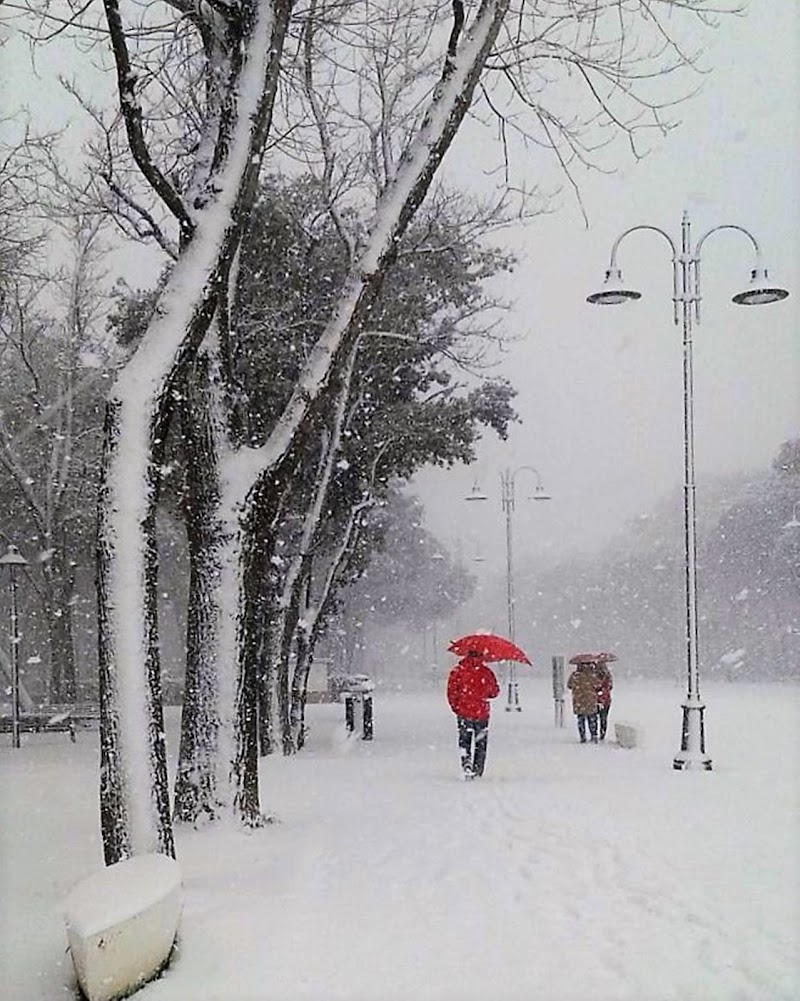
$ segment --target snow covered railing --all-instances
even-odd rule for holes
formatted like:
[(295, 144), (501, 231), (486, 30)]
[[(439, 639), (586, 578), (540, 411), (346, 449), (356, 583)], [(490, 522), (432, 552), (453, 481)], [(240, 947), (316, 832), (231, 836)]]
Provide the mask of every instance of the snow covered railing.
[(615, 735), (618, 746), (628, 749), (636, 748), (640, 741), (640, 733), (639, 728), (632, 724), (628, 723), (615, 723)]
[(182, 905), (182, 878), (180, 868), (174, 859), (160, 854), (147, 854), (126, 859), (91, 875), (76, 886), (67, 897), (64, 908), (69, 948), (80, 987), (88, 1001), (109, 1001), (126, 996), (151, 979), (165, 966), (176, 938)]

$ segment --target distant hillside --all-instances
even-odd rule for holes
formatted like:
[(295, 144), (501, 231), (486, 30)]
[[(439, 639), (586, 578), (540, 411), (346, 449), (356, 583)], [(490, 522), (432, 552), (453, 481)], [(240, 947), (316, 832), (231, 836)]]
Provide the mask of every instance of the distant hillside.
[[(698, 487), (698, 610), (700, 618), (700, 666), (704, 677), (758, 679), (800, 679), (800, 527), (791, 526), (794, 504), (800, 501), (800, 472), (779, 468), (756, 476), (734, 476), (702, 482)], [(545, 651), (568, 653), (585, 648), (613, 648), (620, 656), (619, 670), (635, 675), (681, 677), (685, 669), (683, 499), (678, 490), (592, 559), (576, 560), (545, 573), (521, 562), (517, 575), (517, 630), (531, 635), (541, 656)]]

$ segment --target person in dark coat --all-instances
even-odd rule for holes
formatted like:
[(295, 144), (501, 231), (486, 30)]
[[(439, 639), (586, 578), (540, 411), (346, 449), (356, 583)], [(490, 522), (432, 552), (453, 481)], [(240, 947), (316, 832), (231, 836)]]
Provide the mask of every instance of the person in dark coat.
[(478, 651), (470, 651), (450, 672), (447, 683), (447, 699), (450, 707), (457, 718), (458, 739), (464, 776), (467, 780), (482, 776), (484, 771), (487, 751), (490, 710), (489, 700), (499, 696), (499, 686), (495, 675)]
[(611, 691), (613, 687), (613, 678), (611, 672), (606, 663), (597, 663), (594, 668), (597, 685), (598, 720), (599, 728), (599, 741), (605, 740), (608, 717), (611, 705)]
[(598, 700), (597, 693), (598, 683), (592, 663), (584, 662), (577, 665), (567, 681), (567, 686), (572, 693), (573, 711), (576, 717), (580, 742), (587, 742), (586, 732), (587, 725), (591, 742), (598, 743)]

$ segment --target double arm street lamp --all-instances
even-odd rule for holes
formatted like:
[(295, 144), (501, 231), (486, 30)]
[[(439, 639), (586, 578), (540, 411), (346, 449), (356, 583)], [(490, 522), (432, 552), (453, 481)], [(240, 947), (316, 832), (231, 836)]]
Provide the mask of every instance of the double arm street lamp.
[(9, 545), (6, 554), (0, 557), (0, 565), (8, 566), (9, 572), (10, 604), (10, 633), (12, 680), (11, 691), (12, 715), (12, 744), (14, 748), (20, 748), (20, 684), (19, 661), (19, 643), (20, 639), (18, 630), (16, 568), (28, 565), (28, 561), (23, 557), (16, 546)]
[(733, 297), (732, 302), (741, 305), (760, 305), (785, 299), (790, 293), (769, 283), (767, 271), (762, 264), (758, 243), (749, 231), (738, 225), (722, 224), (709, 229), (692, 248), (689, 215), (684, 211), (679, 246), (668, 233), (656, 226), (638, 225), (623, 232), (613, 243), (603, 289), (587, 297), (587, 301), (594, 304), (618, 304), (639, 299), (641, 294), (625, 285), (616, 259), (618, 247), (624, 238), (632, 233), (645, 230), (657, 233), (667, 241), (672, 252), (674, 324), (682, 323), (683, 335), (684, 503), (686, 649), (687, 653), (687, 692), (683, 707), (681, 746), (673, 761), (673, 768), (680, 770), (698, 766), (710, 771), (712, 763), (705, 749), (704, 708), (699, 689), (696, 551), (692, 331), (692, 320), (700, 321), (700, 254), (705, 241), (711, 234), (724, 230), (734, 230), (748, 238), (755, 253), (750, 286)]
[[(543, 487), (540, 474), (534, 467), (525, 465), (513, 470), (507, 469), (501, 473), (501, 505), (506, 517), (506, 589), (508, 636), (514, 642), (516, 641), (515, 628), (515, 602), (513, 564), (513, 537), (512, 524), (515, 505), (515, 487), (516, 477), (521, 473), (526, 471), (533, 474), (536, 481), (534, 491), (529, 500), (551, 500), (550, 496)], [(506, 711), (521, 711), (516, 670), (516, 664), (511, 660), (509, 667)], [(472, 501), (483, 501), (488, 499), (476, 484), (465, 500)]]

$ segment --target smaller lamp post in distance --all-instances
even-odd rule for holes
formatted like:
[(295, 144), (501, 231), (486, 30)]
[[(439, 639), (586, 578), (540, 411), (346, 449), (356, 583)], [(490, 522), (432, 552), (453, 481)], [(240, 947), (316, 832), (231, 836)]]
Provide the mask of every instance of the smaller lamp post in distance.
[(12, 681), (11, 699), (12, 703), (12, 744), (14, 748), (20, 748), (20, 715), (19, 634), (18, 630), (16, 568), (28, 565), (28, 561), (23, 557), (15, 545), (9, 544), (6, 554), (0, 557), (0, 563), (8, 567), (9, 573), (10, 608), (10, 634)]
[[(543, 487), (540, 473), (535, 467), (524, 465), (513, 470), (509, 468), (501, 472), (501, 505), (506, 521), (506, 594), (508, 637), (516, 643), (513, 535), (513, 513), (515, 509), (515, 485), (517, 476), (523, 472), (530, 472), (535, 478), (534, 492), (528, 499), (539, 501), (550, 500), (551, 496)], [(516, 665), (513, 661), (508, 663), (508, 681), (506, 711), (521, 711)], [(476, 482), (465, 499), (469, 501), (486, 501), (488, 497)]]

